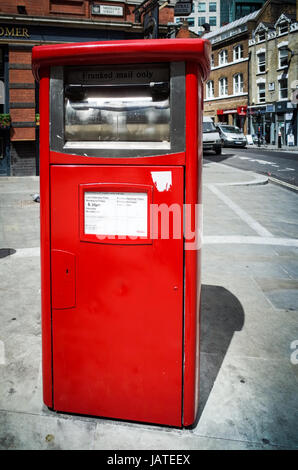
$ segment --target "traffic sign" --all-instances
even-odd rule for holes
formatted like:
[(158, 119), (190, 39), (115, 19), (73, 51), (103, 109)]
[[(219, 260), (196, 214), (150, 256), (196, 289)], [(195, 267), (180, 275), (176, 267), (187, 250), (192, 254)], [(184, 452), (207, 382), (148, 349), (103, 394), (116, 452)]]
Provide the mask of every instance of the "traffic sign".
[(192, 1), (188, 1), (177, 1), (174, 8), (174, 16), (189, 16), (192, 11)]

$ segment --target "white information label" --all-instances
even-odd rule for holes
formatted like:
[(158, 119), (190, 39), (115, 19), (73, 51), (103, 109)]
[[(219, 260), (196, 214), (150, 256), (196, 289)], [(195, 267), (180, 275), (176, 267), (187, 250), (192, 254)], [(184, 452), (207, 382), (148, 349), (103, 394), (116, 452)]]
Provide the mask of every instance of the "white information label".
[(125, 236), (142, 237), (147, 236), (148, 202), (148, 197), (147, 193), (123, 192), (85, 192), (84, 202), (85, 234), (93, 234), (103, 236)]
[(101, 15), (116, 16), (123, 16), (123, 7), (121, 6), (116, 6), (100, 5), (100, 13)]

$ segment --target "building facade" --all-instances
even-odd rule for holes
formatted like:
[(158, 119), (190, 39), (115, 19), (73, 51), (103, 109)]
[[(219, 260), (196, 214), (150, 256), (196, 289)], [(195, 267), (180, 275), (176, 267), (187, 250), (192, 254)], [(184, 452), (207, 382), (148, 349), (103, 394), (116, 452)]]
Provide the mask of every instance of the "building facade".
[(189, 30), (199, 35), (200, 35), (206, 30), (203, 28), (203, 24), (208, 23), (210, 27), (210, 31), (213, 31), (219, 28), (220, 24), (220, 0), (207, 0), (203, 1), (197, 0), (193, 0), (192, 13), (187, 17), (175, 17), (175, 23), (178, 24), (182, 23), (184, 20), (188, 22)]
[(242, 18), (248, 15), (253, 12), (261, 9), (266, 0), (221, 0), (220, 5), (220, 17), (221, 25), (227, 24)]
[[(128, 1), (105, 0), (101, 1), (75, 0), (2, 0), (0, 8), (0, 175), (32, 175), (39, 174), (39, 112), (38, 85), (34, 80), (31, 70), (31, 52), (34, 45), (62, 43), (127, 39), (140, 39), (144, 37), (144, 29), (141, 22), (136, 22), (134, 11), (135, 7), (141, 0)], [(168, 30), (167, 24), (173, 21), (174, 4), (159, 9), (159, 37), (166, 37)]]
[(254, 27), (258, 12), (254, 12), (241, 19), (233, 22), (220, 28), (216, 31), (205, 34), (204, 38), (209, 39), (212, 45), (211, 69), (211, 73), (208, 80), (205, 85), (204, 115), (212, 117), (215, 123), (220, 122), (238, 126), (246, 133), (247, 129), (247, 111), (249, 86), (248, 85), (248, 63), (249, 59), (248, 50), (248, 41), (251, 31)]
[(265, 12), (258, 22), (249, 41), (250, 65), (250, 92), (249, 115), (249, 134), (261, 134), (266, 143), (282, 146), (298, 145), (297, 126), (298, 79), (298, 23), (296, 18), (294, 6), (285, 2), (280, 14), (280, 10)]

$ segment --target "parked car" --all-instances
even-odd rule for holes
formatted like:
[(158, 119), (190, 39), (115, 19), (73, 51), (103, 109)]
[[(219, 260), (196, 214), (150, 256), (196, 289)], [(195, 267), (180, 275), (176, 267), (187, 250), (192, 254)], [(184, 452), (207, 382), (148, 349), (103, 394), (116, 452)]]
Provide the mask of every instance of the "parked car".
[(222, 147), (221, 140), (218, 129), (216, 127), (211, 117), (207, 117), (203, 116), (203, 150), (211, 150), (215, 151), (216, 154), (221, 154)]
[(223, 124), (218, 124), (217, 127), (220, 134), (222, 145), (228, 147), (233, 146), (242, 147), (246, 147), (247, 143), (247, 142), (246, 138), (241, 129), (236, 126), (229, 125)]

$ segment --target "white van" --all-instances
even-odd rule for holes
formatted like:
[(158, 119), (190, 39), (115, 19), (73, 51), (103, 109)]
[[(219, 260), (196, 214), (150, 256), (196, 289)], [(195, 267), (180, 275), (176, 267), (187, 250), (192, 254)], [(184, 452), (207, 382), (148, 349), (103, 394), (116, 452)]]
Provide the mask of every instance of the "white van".
[(221, 139), (218, 131), (216, 128), (212, 118), (211, 117), (203, 116), (203, 150), (211, 150), (215, 151), (216, 154), (221, 154), (222, 146)]

